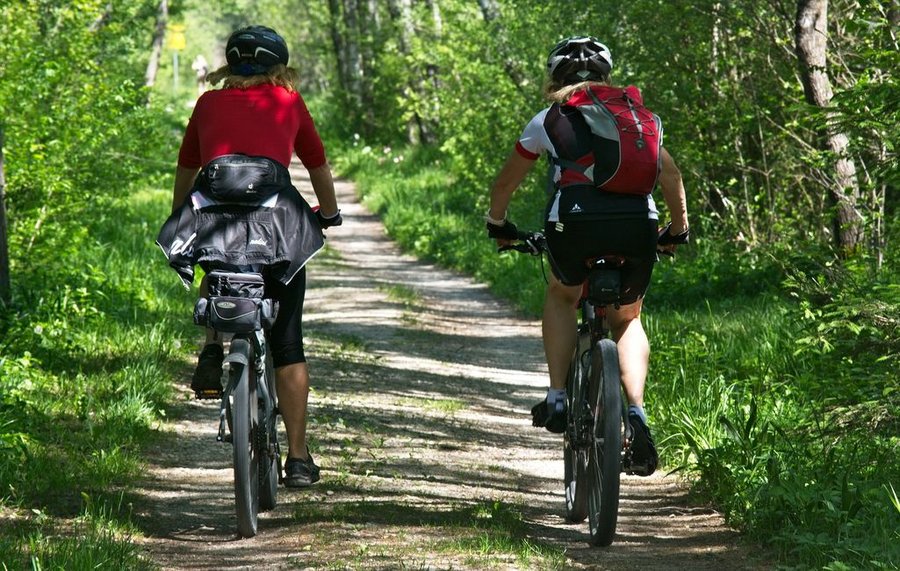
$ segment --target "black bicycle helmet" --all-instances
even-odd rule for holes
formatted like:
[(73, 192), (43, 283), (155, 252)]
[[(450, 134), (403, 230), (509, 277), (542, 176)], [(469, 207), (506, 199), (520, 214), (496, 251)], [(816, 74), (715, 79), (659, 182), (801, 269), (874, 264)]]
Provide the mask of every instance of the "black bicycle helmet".
[(552, 49), (548, 57), (547, 66), (549, 76), (555, 81), (564, 85), (586, 81), (603, 81), (607, 80), (612, 68), (612, 59), (610, 49), (594, 37), (586, 36), (576, 36), (562, 40)]
[(285, 40), (273, 29), (263, 26), (249, 26), (233, 32), (226, 43), (226, 60), (234, 74), (247, 76), (263, 73), (273, 66), (279, 64), (287, 65), (289, 58), (288, 50)]

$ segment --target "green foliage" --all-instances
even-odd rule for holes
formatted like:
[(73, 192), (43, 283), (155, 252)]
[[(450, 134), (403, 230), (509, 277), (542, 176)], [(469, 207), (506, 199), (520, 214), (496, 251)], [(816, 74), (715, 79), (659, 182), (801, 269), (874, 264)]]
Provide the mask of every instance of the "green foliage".
[[(677, 468), (699, 477), (697, 488), (725, 508), (730, 521), (782, 550), (787, 564), (829, 569), (897, 567), (900, 539), (898, 385), (899, 251), (897, 129), (897, 42), (885, 2), (839, 0), (829, 4), (829, 73), (835, 93), (832, 107), (813, 112), (804, 100), (793, 50), (793, 2), (645, 1), (633, 3), (503, 0), (496, 19), (486, 19), (475, 2), (413, 3), (410, 26), (385, 3), (362, 3), (374, 18), (353, 39), (362, 59), (358, 93), (341, 77), (342, 56), (333, 52), (335, 36), (352, 31), (327, 1), (229, 0), (215, 5), (186, 0), (171, 3), (171, 20), (188, 24), (188, 46), (178, 64), (179, 77), (192, 77), (188, 62), (198, 52), (217, 62), (222, 39), (236, 27), (257, 22), (277, 27), (287, 38), (303, 89), (335, 164), (358, 181), (366, 200), (405, 247), (428, 259), (468, 272), (535, 314), (541, 306), (543, 282), (537, 260), (497, 255), (482, 229), (489, 185), (525, 123), (540, 107), (545, 53), (559, 38), (584, 32), (599, 36), (613, 49), (616, 84), (636, 84), (666, 125), (666, 142), (686, 177), (694, 240), (674, 264), (658, 264), (645, 309), (645, 324), (654, 347), (647, 406), (666, 458)], [(30, 0), (0, 4), (0, 87), (13, 274), (13, 303), (0, 309), (0, 471), (2, 505), (34, 515), (23, 528), (0, 532), (0, 560), (47, 567), (142, 566), (127, 547), (127, 514), (103, 494), (126, 487), (138, 464), (138, 452), (171, 395), (169, 381), (194, 333), (183, 314), (189, 301), (150, 243), (168, 201), (144, 187), (165, 188), (195, 87), (188, 81), (173, 91), (173, 53), (165, 51), (154, 98), (142, 86), (158, 1)], [(867, 242), (859, 257), (838, 264), (832, 261), (833, 214), (828, 193), (835, 158), (820, 142), (828, 127), (846, 134), (857, 170)], [(517, 194), (509, 215), (522, 228), (538, 228), (544, 196), (539, 166)], [(56, 518), (74, 515), (80, 502), (85, 506), (72, 540), (60, 539)], [(514, 522), (517, 513), (487, 509), (492, 521)]]
[[(184, 349), (192, 346), (196, 332), (184, 315), (189, 302), (175, 275), (166, 268), (152, 239), (157, 226), (146, 221), (164, 219), (166, 201), (157, 193), (142, 192), (114, 204), (117, 217), (98, 217), (99, 226), (88, 227), (91, 243), (81, 246), (81, 267), (53, 267), (45, 273), (55, 277), (50, 284), (16, 281), (15, 305), (0, 313), (4, 334), (0, 340), (0, 477), (4, 483), (0, 503), (13, 509), (44, 509), (56, 517), (71, 517), (81, 494), (101, 499), (118, 490), (127, 490), (139, 469), (141, 445), (149, 438), (172, 396), (171, 377), (182, 368)], [(50, 531), (58, 522), (51, 520), (20, 536), (0, 535), (14, 550), (26, 549), (45, 566), (77, 568), (85, 561), (132, 561), (124, 566), (140, 569), (134, 548), (127, 546), (128, 538), (110, 530), (129, 514), (115, 510), (103, 512), (107, 517), (103, 526), (88, 528), (67, 540)]]
[[(147, 219), (162, 219), (161, 208), (141, 209), (139, 199), (131, 199), (132, 218), (118, 216), (116, 235), (108, 235), (120, 244), (111, 254), (109, 244), (98, 241), (82, 249), (84, 268), (56, 268), (52, 275), (61, 280), (60, 285), (16, 290), (20, 304), (1, 314), (5, 335), (1, 342), (0, 376), (3, 380), (2, 424), (17, 431), (3, 433), (2, 441), (17, 454), (0, 459), (0, 472), (7, 487), (2, 493), (15, 502), (32, 502), (60, 490), (89, 486), (98, 491), (120, 484), (136, 469), (134, 444), (145, 437), (171, 394), (166, 372), (172, 370), (181, 341), (191, 339), (191, 333), (180, 319), (173, 323), (174, 301), (161, 302), (160, 291), (177, 298), (178, 279), (165, 274), (155, 247), (147, 239)], [(173, 340), (172, 330), (183, 333)], [(59, 429), (60, 423), (69, 429), (63, 433)], [(158, 267), (150, 276), (147, 267)], [(19, 460), (27, 459), (24, 471)], [(69, 283), (84, 285), (74, 289)]]
[[(672, 467), (698, 476), (696, 489), (723, 507), (732, 523), (783, 551), (786, 562), (816, 568), (889, 566), (898, 558), (895, 550), (898, 514), (887, 491), (900, 475), (896, 370), (900, 339), (896, 316), (900, 314), (900, 296), (895, 282), (872, 280), (871, 265), (817, 265), (815, 252), (775, 247), (747, 252), (703, 237), (679, 251), (677, 261), (658, 264), (644, 310), (644, 321), (653, 349), (647, 397), (648, 408), (665, 457)], [(409, 250), (473, 274), (532, 312), (539, 310), (544, 286), (539, 267), (518, 256), (498, 256), (482, 231), (481, 213), (464, 199), (470, 193), (447, 162), (419, 149), (373, 149), (359, 142), (338, 153), (340, 169), (355, 178), (368, 205), (382, 214), (390, 233)], [(524, 211), (519, 219), (530, 225)]]
[(123, 495), (111, 501), (96, 501), (91, 497), (84, 494), (82, 512), (74, 523), (73, 529), (63, 531), (56, 527), (54, 519), (42, 510), (34, 510), (28, 519), (18, 525), (11, 536), (0, 537), (0, 558), (4, 569), (113, 569), (150, 570), (156, 568), (132, 541), (133, 530), (128, 522), (130, 518), (129, 509), (123, 503)]
[[(832, 108), (817, 112), (805, 102), (793, 46), (795, 4), (703, 1), (686, 4), (650, 0), (636, 3), (501, 1), (496, 19), (486, 19), (475, 2), (439, 2), (439, 20), (427, 2), (414, 4), (411, 37), (402, 17), (378, 2), (373, 23), (355, 39), (364, 59), (360, 94), (340, 82), (341, 54), (325, 53), (322, 31), (349, 33), (342, 14), (331, 14), (325, 2), (311, 3), (309, 25), (300, 23), (300, 50), (322, 57), (305, 81), (320, 92), (309, 101), (334, 165), (357, 182), (367, 204), (382, 216), (391, 235), (413, 253), (472, 274), (534, 314), (541, 308), (543, 282), (537, 261), (514, 255), (499, 256), (482, 232), (489, 185), (527, 120), (544, 106), (540, 92), (547, 49), (565, 35), (596, 34), (613, 49), (615, 84), (637, 84), (666, 125), (666, 142), (684, 174), (693, 229), (693, 245), (681, 249), (676, 263), (657, 264), (644, 316), (654, 351), (647, 399), (667, 457), (683, 470), (699, 475), (698, 487), (725, 507), (731, 521), (784, 550), (787, 562), (833, 568), (895, 565), (897, 511), (887, 490), (896, 479), (897, 352), (897, 248), (897, 165), (894, 133), (899, 120), (896, 89), (897, 47), (884, 3), (841, 0), (829, 4), (829, 74), (835, 95)], [(867, 241), (862, 255), (839, 266), (832, 261), (833, 213), (828, 190), (836, 157), (822, 150), (826, 125), (846, 133), (857, 169)], [(509, 216), (522, 228), (538, 228), (544, 199), (541, 164), (516, 195)]]
[(666, 312), (665, 321), (648, 308), (646, 324), (654, 347), (648, 388), (649, 409), (665, 435), (664, 457), (676, 458), (679, 469), (695, 471), (700, 477), (697, 488), (724, 506), (731, 521), (783, 550), (787, 558), (818, 568), (840, 561), (854, 567), (888, 566), (900, 556), (895, 548), (898, 515), (885, 492), (900, 475), (897, 384), (896, 371), (899, 338), (894, 317), (900, 313), (900, 301), (895, 286), (868, 283), (855, 291), (852, 283), (831, 273), (829, 280), (794, 277), (786, 280), (787, 291), (778, 297), (713, 298), (702, 305)]
[[(176, 308), (178, 282), (165, 268), (151, 239), (166, 213), (161, 195), (144, 189), (164, 183), (176, 151), (169, 129), (182, 121), (150, 104), (142, 83), (157, 2), (106, 2), (86, 0), (64, 3), (30, 0), (0, 6), (0, 28), (5, 48), (0, 55), (0, 87), (12, 274), (12, 302), (0, 309), (0, 503), (7, 513), (22, 513), (19, 526), (5, 526), (0, 534), (0, 559), (16, 567), (53, 568), (148, 568), (122, 529), (129, 516), (120, 499), (115, 509), (107, 498), (117, 491), (127, 490), (139, 467), (140, 445), (146, 441), (172, 395), (171, 376), (180, 366), (183, 342), (194, 337)], [(90, 499), (74, 526), (68, 524), (85, 498)]]
[(0, 55), (0, 108), (4, 109), (6, 172), (13, 272), (30, 271), (38, 260), (74, 255), (87, 238), (83, 223), (91, 211), (107, 204), (106, 200), (121, 193), (131, 181), (157, 169), (159, 158), (145, 155), (163, 135), (155, 113), (145, 105), (147, 97), (141, 88), (143, 70), (133, 51), (145, 44), (132, 32), (134, 23), (152, 18), (154, 2), (119, 3), (111, 12), (105, 12), (109, 3), (97, 0), (61, 3), (32, 0), (5, 4), (0, 10), (0, 31), (6, 47)]

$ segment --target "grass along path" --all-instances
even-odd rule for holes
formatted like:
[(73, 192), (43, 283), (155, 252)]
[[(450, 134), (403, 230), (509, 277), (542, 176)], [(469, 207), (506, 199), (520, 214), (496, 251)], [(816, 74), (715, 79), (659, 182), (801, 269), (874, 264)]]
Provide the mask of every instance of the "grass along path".
[[(280, 489), (277, 509), (261, 515), (259, 536), (248, 540), (236, 540), (229, 447), (215, 442), (216, 405), (189, 400), (190, 362), (176, 382), (183, 394), (149, 459), (149, 477), (138, 493), (135, 515), (148, 555), (164, 569), (230, 568), (309, 569), (744, 569), (767, 568), (713, 510), (689, 503), (685, 487), (673, 477), (623, 477), (618, 539), (610, 549), (589, 548), (586, 524), (567, 524), (564, 519), (561, 437), (530, 427), (529, 407), (543, 396), (546, 380), (538, 322), (523, 318), (472, 280), (403, 255), (386, 236), (379, 220), (357, 203), (352, 185), (339, 183), (338, 188), (345, 224), (329, 231), (328, 250), (310, 263), (304, 326), (313, 384), (310, 426), (311, 448), (322, 469), (322, 481), (307, 491)], [(296, 173), (298, 189), (312, 197), (308, 182)]]

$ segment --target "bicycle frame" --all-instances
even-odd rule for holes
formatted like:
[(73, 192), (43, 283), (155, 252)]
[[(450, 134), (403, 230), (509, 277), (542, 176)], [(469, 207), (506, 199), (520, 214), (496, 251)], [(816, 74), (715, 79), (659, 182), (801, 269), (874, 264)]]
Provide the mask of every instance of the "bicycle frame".
[[(604, 256), (585, 261), (590, 269), (579, 300), (581, 319), (577, 326), (576, 342), (566, 382), (568, 405), (567, 423), (564, 435), (564, 477), (567, 519), (574, 523), (588, 518), (591, 545), (608, 547), (614, 539), (618, 512), (620, 475), (627, 459), (628, 425), (616, 343), (612, 338), (607, 316), (608, 306), (618, 307), (621, 297), (621, 267), (625, 260), (619, 256)], [(537, 256), (548, 252), (544, 236), (538, 233), (520, 235), (521, 243), (502, 247)]]
[(211, 327), (220, 333), (233, 333), (228, 354), (222, 363), (228, 366), (228, 379), (221, 398), (217, 441), (232, 443), (235, 499), (239, 536), (252, 538), (257, 532), (258, 513), (275, 508), (278, 484), (282, 483), (281, 462), (277, 432), (277, 394), (266, 331), (274, 322), (277, 312), (277, 302), (265, 297), (263, 276), (257, 272), (237, 272), (218, 270), (209, 273), (216, 289), (206, 297), (200, 299), (195, 307), (195, 323)]
[[(268, 347), (264, 331), (255, 331), (249, 334), (236, 334), (231, 341), (242, 339), (247, 341), (252, 349), (253, 363), (243, 361), (241, 357), (230, 353), (226, 358), (225, 363), (236, 362), (245, 366), (252, 365), (251, 369), (257, 376), (257, 389), (259, 393), (259, 398), (266, 406), (265, 412), (270, 413), (277, 409), (277, 400), (275, 389), (274, 377), (266, 369)], [(229, 407), (230, 398), (234, 390), (234, 380), (231, 376), (224, 390), (220, 406), (220, 422), (216, 440), (223, 443), (226, 439), (226, 412)]]
[[(607, 317), (607, 305), (594, 303), (587, 297), (587, 283), (583, 287), (583, 294), (579, 301), (581, 317), (576, 338), (575, 359), (580, 359), (582, 370), (589, 371), (591, 354), (601, 339), (611, 339), (611, 332)], [(587, 411), (571, 410), (568, 431), (568, 435), (573, 447), (579, 450), (591, 445), (590, 431), (594, 421), (594, 411)], [(572, 401), (579, 400), (583, 402), (587, 400), (587, 395), (569, 395)], [(627, 420), (627, 415), (623, 407), (622, 417), (626, 427), (626, 431), (630, 430)], [(582, 384), (581, 390), (585, 389), (586, 385)]]

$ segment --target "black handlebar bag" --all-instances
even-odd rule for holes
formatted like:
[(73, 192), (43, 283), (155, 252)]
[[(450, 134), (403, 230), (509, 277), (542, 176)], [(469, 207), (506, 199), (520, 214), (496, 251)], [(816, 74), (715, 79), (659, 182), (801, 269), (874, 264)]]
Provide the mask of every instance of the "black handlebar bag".
[(202, 168), (198, 176), (197, 187), (211, 197), (224, 202), (244, 202), (262, 199), (272, 195), (291, 183), (289, 171), (280, 163), (266, 157), (259, 157), (240, 154), (230, 154), (215, 158)]
[(211, 327), (217, 331), (229, 333), (246, 333), (264, 329), (268, 330), (273, 326), (278, 310), (278, 302), (265, 296), (263, 275), (256, 273), (238, 273), (223, 271), (212, 271), (208, 276), (208, 298), (200, 298), (194, 308), (194, 322), (198, 325)]

